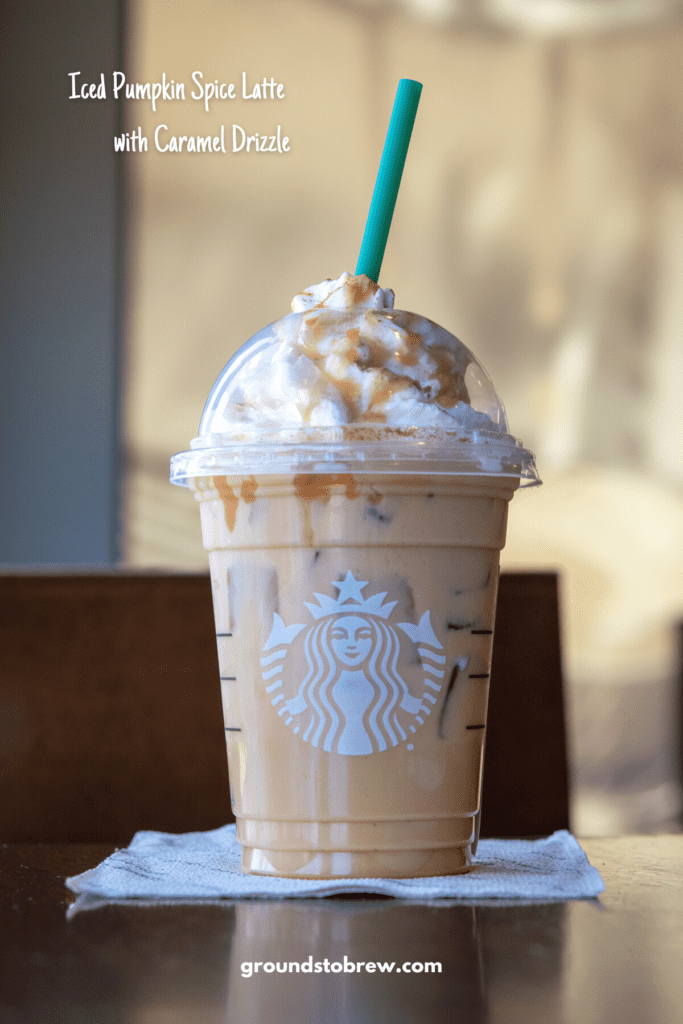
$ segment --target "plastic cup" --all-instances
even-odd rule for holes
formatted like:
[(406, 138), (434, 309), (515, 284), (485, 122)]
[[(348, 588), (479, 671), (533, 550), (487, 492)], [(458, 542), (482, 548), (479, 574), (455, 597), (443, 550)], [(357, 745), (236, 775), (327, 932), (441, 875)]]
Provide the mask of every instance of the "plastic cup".
[[(338, 428), (231, 423), (226, 411), (240, 401), (245, 381), (267, 368), (278, 340), (271, 325), (246, 344), (228, 364), (210, 394), (192, 450), (173, 458), (171, 481), (191, 486), (199, 503), (204, 546), (209, 552), (232, 800), (246, 872), (297, 877), (411, 877), (453, 874), (469, 870), (479, 810), (499, 558), (505, 539), (508, 503), (518, 487), (539, 482), (532, 455), (508, 434), (504, 409), (480, 363), (453, 336), (430, 324), (442, 343), (458, 349), (470, 407), (490, 417), (491, 430), (412, 428), (363, 423)], [(422, 318), (393, 309), (380, 314), (415, 327)]]

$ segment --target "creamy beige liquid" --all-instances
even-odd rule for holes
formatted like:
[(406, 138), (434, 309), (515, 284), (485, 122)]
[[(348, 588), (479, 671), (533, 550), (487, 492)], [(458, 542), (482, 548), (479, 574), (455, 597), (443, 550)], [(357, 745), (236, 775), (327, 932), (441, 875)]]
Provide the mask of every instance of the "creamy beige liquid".
[(401, 877), (449, 874), (469, 870), (475, 818), (479, 805), (499, 557), (505, 536), (508, 503), (519, 481), (504, 478), (319, 475), (294, 477), (204, 478), (193, 481), (200, 504), (204, 544), (209, 552), (233, 808), (246, 872), (305, 877)]

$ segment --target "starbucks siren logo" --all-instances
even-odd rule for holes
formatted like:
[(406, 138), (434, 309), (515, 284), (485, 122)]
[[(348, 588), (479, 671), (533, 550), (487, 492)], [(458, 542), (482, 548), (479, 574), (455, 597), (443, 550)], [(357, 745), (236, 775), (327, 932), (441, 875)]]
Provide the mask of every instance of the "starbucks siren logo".
[[(286, 725), (315, 747), (345, 755), (362, 755), (382, 751), (407, 740), (433, 710), (445, 671), (443, 649), (431, 626), (429, 610), (424, 613), (418, 625), (406, 622), (395, 624), (418, 648), (423, 677), (419, 684), (421, 696), (412, 695), (399, 671), (401, 639), (388, 620), (397, 602), (383, 603), (387, 591), (365, 598), (362, 592), (369, 582), (356, 580), (350, 570), (343, 581), (332, 582), (340, 592), (335, 598), (316, 593), (318, 604), (305, 602), (315, 622), (311, 626), (299, 623), (286, 626), (280, 616), (274, 612), (272, 628), (261, 657), (262, 674), (271, 702)], [(302, 652), (308, 669), (301, 682), (286, 670), (292, 642), (296, 641), (300, 665)]]

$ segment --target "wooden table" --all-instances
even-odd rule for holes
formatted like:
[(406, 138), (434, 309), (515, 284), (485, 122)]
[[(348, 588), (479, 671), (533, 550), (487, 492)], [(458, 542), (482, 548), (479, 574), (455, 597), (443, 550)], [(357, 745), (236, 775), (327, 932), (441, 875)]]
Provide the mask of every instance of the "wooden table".
[[(323, 1022), (427, 1024), (497, 1022), (584, 1024), (670, 1024), (683, 1019), (683, 835), (585, 840), (581, 843), (608, 886), (600, 900), (503, 906), (491, 900), (471, 906), (442, 901), (416, 903), (379, 898), (264, 901), (250, 900), (181, 905), (105, 905), (66, 917), (73, 895), (63, 887), (63, 878), (91, 867), (114, 849), (110, 846), (50, 845), (0, 846), (0, 1023), (5, 1024), (253, 1024)], [(241, 965), (256, 962), (342, 962), (442, 963), (442, 972), (305, 973), (246, 974)]]

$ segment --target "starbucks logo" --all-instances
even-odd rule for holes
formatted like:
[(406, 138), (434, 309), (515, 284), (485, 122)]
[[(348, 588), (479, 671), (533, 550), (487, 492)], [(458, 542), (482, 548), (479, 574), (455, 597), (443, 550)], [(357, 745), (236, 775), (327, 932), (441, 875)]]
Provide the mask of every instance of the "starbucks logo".
[[(304, 602), (314, 622), (288, 625), (274, 612), (272, 627), (261, 658), (263, 680), (272, 705), (287, 726), (313, 746), (344, 755), (363, 755), (381, 751), (409, 740), (436, 706), (446, 659), (431, 624), (429, 611), (425, 611), (418, 625), (406, 622), (395, 623), (402, 637), (389, 621), (397, 601), (383, 603), (387, 591), (366, 597), (363, 593), (369, 582), (357, 580), (349, 570), (344, 580), (331, 583), (340, 593), (335, 597), (315, 593), (318, 604)], [(404, 679), (402, 652), (408, 641), (417, 648), (421, 668), (417, 683), (413, 677), (412, 693)]]

